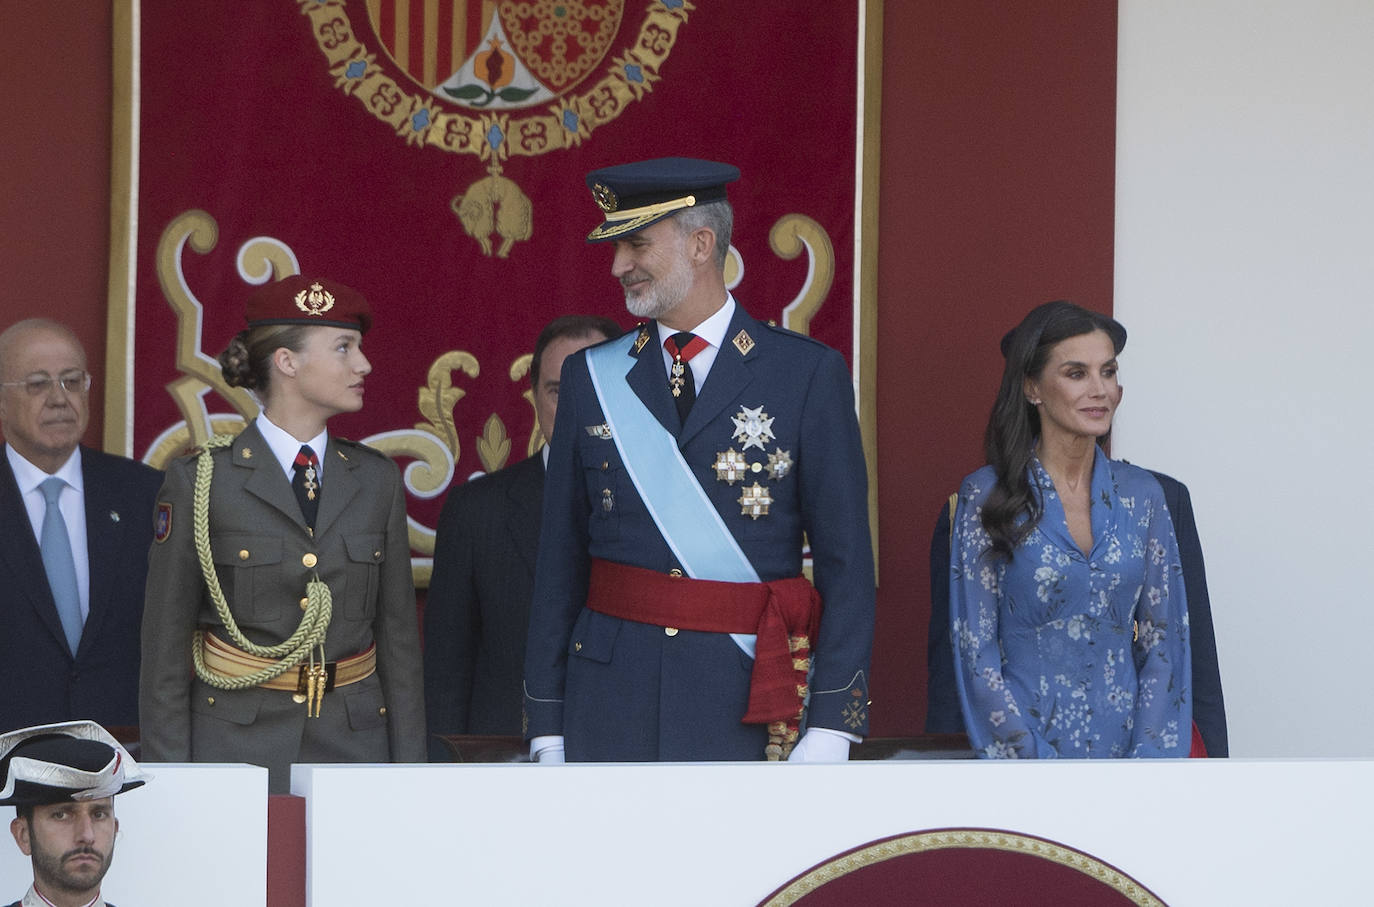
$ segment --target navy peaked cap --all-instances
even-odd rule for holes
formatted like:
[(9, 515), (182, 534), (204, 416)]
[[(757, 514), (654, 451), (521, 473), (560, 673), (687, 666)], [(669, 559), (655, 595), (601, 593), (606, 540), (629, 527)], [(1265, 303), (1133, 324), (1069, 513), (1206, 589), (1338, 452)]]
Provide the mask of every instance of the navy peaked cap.
[(654, 159), (598, 169), (588, 174), (586, 180), (594, 199), (603, 212), (605, 220), (588, 235), (588, 241), (596, 242), (614, 239), (634, 233), (685, 208), (726, 199), (726, 185), (740, 178), (739, 168), (729, 164), (693, 158), (670, 157)]

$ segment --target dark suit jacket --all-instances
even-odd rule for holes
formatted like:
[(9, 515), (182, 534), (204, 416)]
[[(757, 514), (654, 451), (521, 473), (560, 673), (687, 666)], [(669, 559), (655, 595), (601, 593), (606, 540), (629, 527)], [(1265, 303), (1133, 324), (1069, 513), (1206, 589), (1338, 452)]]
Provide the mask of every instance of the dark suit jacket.
[[(522, 679), (544, 485), (542, 451), (508, 467), (460, 486), (449, 493), (437, 527), (433, 573), (424, 611), (425, 693), (428, 729), (432, 734), (521, 734)], [(431, 759), (444, 762), (443, 750), (431, 742)]]
[[(548, 470), (526, 662), (527, 736), (564, 734), (569, 761), (761, 759), (766, 736), (761, 725), (743, 725), (752, 662), (727, 634), (668, 628), (609, 616), (588, 607), (589, 566), (593, 557), (665, 574), (682, 569), (611, 438), (596, 428), (608, 421), (590, 380), (586, 350), (565, 360)], [(825, 604), (816, 640), (807, 719), (812, 725), (865, 735), (868, 727), (868, 670), (873, 632), (874, 576), (867, 513), (866, 474), (849, 370), (839, 353), (807, 337), (757, 322), (737, 306), (719, 352), (684, 424), (675, 409), (654, 326), (642, 350), (631, 349), (623, 381), (659, 424), (670, 433), (704, 495), (764, 583), (801, 574), (803, 532), (812, 548), (815, 584)], [(744, 409), (760, 408), (772, 427), (765, 445), (746, 450), (735, 420)], [(712, 467), (731, 448), (760, 468), (731, 484)], [(768, 513), (755, 519), (742, 512), (741, 491), (757, 484), (772, 496)], [(786, 453), (793, 465), (775, 478), (762, 467)], [(684, 534), (701, 530), (676, 525)]]
[(325, 640), (325, 661), (337, 661), (376, 646), (376, 673), (325, 694), (319, 718), (310, 718), (289, 692), (258, 687), (230, 691), (209, 686), (192, 674), (192, 632), (204, 625), (228, 642), (228, 634), (210, 599), (193, 540), (193, 496), (196, 456), (173, 461), (157, 499), (171, 517), (165, 539), (152, 543), (143, 628), (144, 654), (140, 694), (142, 757), (148, 761), (248, 762), (269, 767), (269, 791), (287, 793), (291, 762), (416, 762), (425, 760), (424, 714), (418, 630), (403, 489), (397, 464), (375, 449), (331, 436), (324, 457), (321, 495), (314, 533), (309, 533), (287, 477), (254, 423), (228, 446), (213, 451), (214, 472), (209, 494), (209, 543), (218, 579), (235, 623), (258, 646), (282, 643), (299, 627), (308, 580), (317, 575), (332, 591), (332, 615)]
[(137, 725), (137, 700), (140, 654), (140, 628), (148, 548), (152, 540), (154, 501), (163, 474), (143, 464), (83, 446), (81, 451), (90, 574), (90, 609), (75, 659), (70, 653), (48, 585), (39, 547), (6, 456), (0, 448), (0, 730), (76, 719), (92, 719), (105, 726)]
[[(1189, 616), (1193, 693), (1193, 717), (1210, 757), (1223, 757), (1229, 755), (1223, 696), (1203, 556), (1187, 486), (1166, 474), (1151, 471), (1163, 489), (1173, 524), (1183, 567)], [(930, 547), (931, 603), (928, 644), (927, 733), (963, 733), (964, 727), (955, 681), (953, 648), (950, 636), (949, 592), (950, 574), (950, 512), (945, 505), (937, 520)]]

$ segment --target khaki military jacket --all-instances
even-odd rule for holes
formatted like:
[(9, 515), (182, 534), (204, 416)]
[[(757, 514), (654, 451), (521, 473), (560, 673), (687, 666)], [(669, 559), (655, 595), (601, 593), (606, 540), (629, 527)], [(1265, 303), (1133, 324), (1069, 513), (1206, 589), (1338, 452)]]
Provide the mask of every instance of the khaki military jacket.
[(320, 718), (310, 718), (290, 692), (257, 687), (236, 691), (213, 688), (193, 675), (191, 635), (199, 626), (229, 640), (209, 597), (193, 541), (192, 503), (195, 456), (173, 462), (158, 499), (160, 525), (151, 549), (143, 628), (140, 700), (142, 760), (244, 762), (268, 766), (272, 792), (288, 791), (290, 763), (416, 761), (426, 759), (421, 656), (402, 486), (396, 463), (369, 447), (331, 437), (326, 448), (317, 523), (312, 537), (286, 476), (255, 425), (251, 425), (228, 447), (216, 450), (210, 496), (210, 545), (215, 569), (233, 617), (246, 637), (262, 646), (286, 640), (300, 623), (308, 581), (316, 574), (332, 590), (333, 612), (325, 643), (326, 659), (335, 662), (377, 645), (377, 673), (324, 695)]

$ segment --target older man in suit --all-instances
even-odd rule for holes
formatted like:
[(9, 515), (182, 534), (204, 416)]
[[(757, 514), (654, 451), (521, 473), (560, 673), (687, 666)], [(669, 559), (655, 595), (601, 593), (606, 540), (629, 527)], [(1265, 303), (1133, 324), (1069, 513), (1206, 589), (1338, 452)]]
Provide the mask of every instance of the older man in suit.
[[(547, 444), (533, 455), (513, 465), (461, 485), (448, 494), (436, 532), (434, 570), (425, 605), (425, 695), (433, 761), (443, 761), (449, 756), (434, 735), (469, 734), (520, 735), (521, 728), (522, 678), (548, 450)], [(538, 431), (553, 433), (563, 361), (573, 352), (621, 334), (621, 328), (610, 318), (565, 314), (546, 325), (537, 338), (530, 373)]]
[(154, 502), (162, 474), (142, 464), (80, 445), (88, 423), (91, 380), (83, 347), (68, 327), (45, 319), (28, 319), (0, 332), (0, 426), (5, 442), (0, 465), (0, 675), (0, 727), (20, 727), (88, 717), (108, 726), (136, 725), (140, 657), (140, 627), (148, 549), (152, 539)]
[[(874, 574), (867, 511), (866, 471), (848, 366), (839, 353), (807, 337), (754, 320), (734, 299), (723, 279), (734, 219), (725, 188), (741, 174), (729, 164), (672, 157), (597, 170), (586, 181), (605, 218), (587, 239), (613, 245), (612, 269), (631, 313), (647, 320), (638, 330), (573, 355), (565, 363), (550, 457), (526, 662), (526, 733), (537, 761), (843, 760), (868, 728), (868, 670), (873, 632)], [(802, 575), (803, 536), (810, 540), (815, 584)]]

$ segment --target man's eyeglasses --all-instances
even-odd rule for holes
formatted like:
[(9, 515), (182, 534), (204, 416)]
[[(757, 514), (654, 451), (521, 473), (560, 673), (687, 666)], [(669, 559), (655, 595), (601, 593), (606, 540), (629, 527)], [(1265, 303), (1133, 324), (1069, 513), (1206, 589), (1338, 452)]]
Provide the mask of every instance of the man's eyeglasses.
[(22, 387), (30, 397), (46, 396), (52, 391), (54, 384), (58, 384), (66, 392), (71, 394), (84, 393), (90, 389), (92, 379), (90, 373), (85, 371), (74, 371), (65, 373), (55, 378), (47, 374), (36, 374), (20, 381), (0, 382), (0, 387)]

